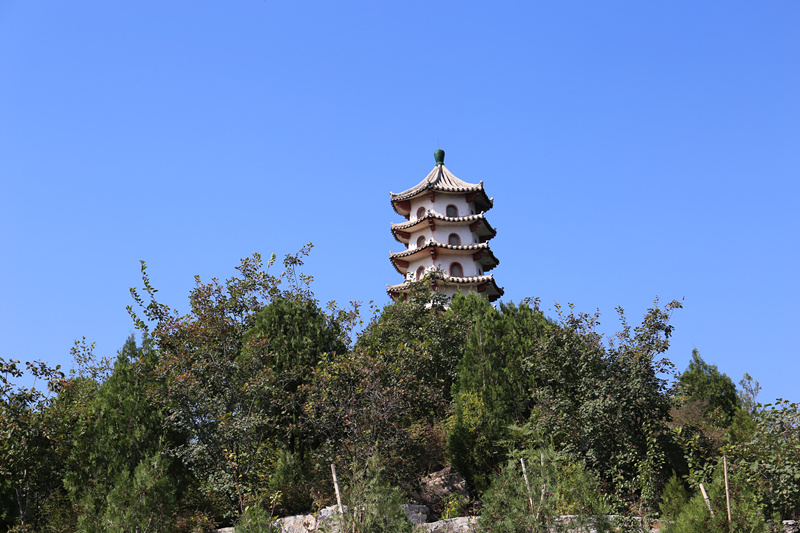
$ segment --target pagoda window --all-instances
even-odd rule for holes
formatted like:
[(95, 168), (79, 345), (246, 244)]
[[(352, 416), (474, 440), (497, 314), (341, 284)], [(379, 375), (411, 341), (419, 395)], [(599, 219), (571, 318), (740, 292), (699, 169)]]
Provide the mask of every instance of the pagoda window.
[(463, 277), (463, 269), (460, 263), (455, 262), (450, 264), (450, 277)]
[(417, 219), (420, 219), (424, 217), (426, 212), (426, 211), (424, 207), (420, 207), (417, 211), (416, 215)]
[(456, 206), (451, 204), (446, 207), (446, 216), (449, 217), (458, 217), (458, 210)]
[(425, 243), (426, 241), (424, 236), (420, 236), (417, 240), (417, 248), (421, 248), (425, 246)]
[(461, 246), (461, 240), (459, 235), (455, 233), (451, 233), (448, 238), (448, 243), (451, 245)]
[(416, 281), (420, 281), (423, 279), (425, 272), (425, 268), (421, 265), (416, 271)]

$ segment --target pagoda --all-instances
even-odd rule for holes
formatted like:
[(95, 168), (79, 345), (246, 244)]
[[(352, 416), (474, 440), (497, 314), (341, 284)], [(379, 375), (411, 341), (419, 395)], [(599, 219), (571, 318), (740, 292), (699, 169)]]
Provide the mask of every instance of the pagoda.
[(406, 279), (400, 284), (387, 286), (387, 292), (395, 300), (410, 290), (411, 283), (428, 279), (434, 290), (444, 292), (450, 299), (459, 291), (473, 290), (493, 301), (503, 295), (503, 289), (498, 287), (492, 275), (486, 273), (499, 264), (487, 242), (496, 235), (496, 231), (487, 221), (484, 213), (493, 207), (493, 199), (488, 197), (484, 190), (482, 181), (478, 184), (467, 183), (453, 175), (444, 164), (445, 152), (440, 149), (435, 151), (436, 166), (420, 183), (402, 193), (390, 193), (392, 206), (395, 212), (405, 217), (407, 222), (391, 224), (392, 236), (407, 247), (404, 251), (389, 254), (394, 268)]

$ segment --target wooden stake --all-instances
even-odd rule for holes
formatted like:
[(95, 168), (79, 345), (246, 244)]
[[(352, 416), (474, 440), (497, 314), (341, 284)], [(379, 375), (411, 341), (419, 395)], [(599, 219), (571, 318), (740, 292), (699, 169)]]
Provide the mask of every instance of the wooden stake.
[(730, 498), (728, 478), (728, 473), (726, 456), (723, 454), (724, 474), (725, 487), (726, 495), (726, 499), (728, 518), (728, 524), (732, 523), (731, 505)]
[(338, 507), (341, 516), (343, 516), (343, 512), (340, 493), (339, 488), (336, 472), (334, 464), (331, 464), (331, 467), (334, 485), (337, 499)]
[(714, 513), (711, 507), (710, 500), (702, 483), (700, 483), (699, 486), (702, 494), (706, 503), (708, 509), (712, 517), (714, 516)]
[(531, 491), (528, 478), (524, 461), (521, 457), (520, 460), (523, 474), (527, 489), (532, 514), (535, 514), (534, 504), (533, 503)]
[(539, 507), (537, 511), (535, 520), (538, 522), (540, 513), (543, 507), (546, 493), (546, 478), (544, 470), (544, 455), (543, 452), (540, 456), (542, 472), (542, 478), (543, 482), (541, 494), (540, 499)]

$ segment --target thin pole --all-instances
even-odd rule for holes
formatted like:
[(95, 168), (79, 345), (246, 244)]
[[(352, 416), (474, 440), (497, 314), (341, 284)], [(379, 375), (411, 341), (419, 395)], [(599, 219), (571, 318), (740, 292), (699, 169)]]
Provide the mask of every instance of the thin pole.
[(542, 471), (541, 469), (542, 475), (542, 489), (540, 499), (539, 507), (537, 511), (535, 520), (538, 522), (540, 513), (544, 505), (544, 501), (546, 493), (546, 478), (544, 468), (545, 463), (544, 462), (544, 456), (543, 452), (540, 456)]
[(711, 507), (710, 500), (702, 483), (700, 483), (699, 486), (702, 494), (706, 503), (708, 509), (712, 517), (714, 516), (714, 513)]
[(724, 473), (724, 477), (726, 494), (726, 499), (728, 518), (729, 525), (732, 521), (730, 496), (728, 478), (728, 473), (726, 456), (723, 454)]
[(337, 499), (338, 507), (341, 516), (343, 516), (343, 512), (340, 493), (336, 472), (334, 464), (331, 464), (331, 467), (334, 485)]
[(523, 458), (520, 458), (522, 469), (523, 474), (527, 489), (532, 514), (536, 513), (535, 512), (531, 491), (527, 474), (525, 464)]

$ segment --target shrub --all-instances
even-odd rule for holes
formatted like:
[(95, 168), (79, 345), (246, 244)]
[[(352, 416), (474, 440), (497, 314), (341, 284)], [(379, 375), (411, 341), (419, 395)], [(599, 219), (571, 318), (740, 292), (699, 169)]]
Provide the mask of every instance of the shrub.
[[(509, 460), (483, 496), (483, 508), (479, 523), (481, 531), (492, 533), (511, 533), (561, 531), (611, 531), (610, 525), (604, 515), (608, 510), (608, 505), (599, 494), (596, 480), (578, 464), (573, 463), (555, 454), (550, 447), (526, 453), (522, 458), (525, 462), (528, 480), (526, 484), (519, 458)], [(574, 516), (569, 522), (556, 522), (556, 515), (566, 511)]]
[(363, 467), (354, 469), (352, 479), (345, 491), (344, 498), (348, 505), (341, 517), (334, 526), (333, 531), (345, 531), (349, 533), (412, 533), (413, 527), (401, 507), (405, 502), (402, 492), (397, 488), (390, 485), (383, 475), (384, 471), (377, 456), (372, 456)]
[(729, 469), (729, 479), (732, 513), (732, 523), (728, 523), (726, 497), (721, 460), (714, 472), (713, 481), (706, 487), (712, 512), (710, 512), (699, 489), (672, 522), (665, 527), (664, 533), (717, 533), (721, 532), (752, 533), (765, 533), (771, 530), (765, 521), (755, 493), (745, 481), (741, 471), (734, 466)]

